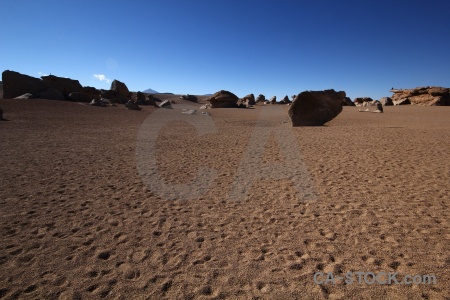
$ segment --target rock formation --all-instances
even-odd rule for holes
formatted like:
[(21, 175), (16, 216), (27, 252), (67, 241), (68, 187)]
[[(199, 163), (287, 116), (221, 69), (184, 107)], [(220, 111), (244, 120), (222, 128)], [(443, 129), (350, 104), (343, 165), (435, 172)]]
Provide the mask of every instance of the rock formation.
[(19, 96), (23, 95), (27, 93), (36, 94), (50, 87), (48, 83), (44, 82), (40, 79), (26, 75), (13, 71), (6, 70), (2, 73), (3, 91), (3, 99), (12, 99)]
[(237, 107), (237, 102), (239, 98), (234, 94), (228, 91), (222, 90), (205, 99), (210, 102), (211, 106), (211, 108), (233, 108)]
[(183, 95), (179, 98), (181, 99), (190, 101), (194, 102), (198, 102), (198, 98), (196, 96), (188, 94), (184, 95)]
[(291, 102), (288, 96), (287, 95), (278, 103), (283, 104), (287, 104), (291, 103)]
[[(118, 101), (122, 103), (127, 103), (128, 100), (131, 100), (131, 94), (128, 89), (126, 85), (122, 82), (118, 80), (114, 80), (111, 85), (110, 91), (114, 91), (116, 93), (115, 94), (112, 100)], [(107, 98), (109, 98), (104, 95), (102, 95), (103, 97)]]
[(138, 105), (146, 105), (147, 98), (145, 94), (139, 91), (136, 94), (136, 100)]
[(383, 97), (378, 101), (384, 106), (390, 106), (394, 105), (394, 104), (391, 98), (389, 97)]
[(292, 126), (319, 126), (323, 125), (337, 116), (342, 110), (342, 103), (346, 95), (345, 91), (324, 90), (326, 91), (305, 91), (297, 95), (289, 108), (288, 113)]
[(276, 100), (277, 98), (278, 97), (274, 96), (269, 100), (270, 104), (276, 104)]
[(355, 98), (354, 101), (353, 101), (356, 106), (370, 106), (370, 105), (373, 101), (373, 99), (369, 97), (357, 97), (359, 98)]
[(74, 80), (69, 78), (58, 77), (53, 75), (48, 75), (50, 76), (42, 76), (42, 81), (46, 83), (51, 87), (55, 89), (60, 91), (64, 96), (64, 98), (68, 99), (69, 98), (69, 94), (75, 92), (80, 92), (84, 89), (83, 88), (79, 82), (78, 80)]
[(256, 99), (256, 103), (260, 102), (264, 102), (266, 99), (264, 95), (262, 94), (260, 94)]
[(349, 97), (345, 97), (342, 104), (344, 106), (355, 106), (355, 104)]
[(242, 102), (246, 102), (248, 106), (250, 105), (254, 105), (256, 104), (256, 100), (255, 99), (254, 94), (249, 94), (245, 96), (241, 99)]
[(395, 105), (401, 105), (405, 104), (409, 101), (412, 105), (429, 106), (450, 106), (450, 88), (438, 87), (419, 87), (412, 89), (392, 89), (391, 92), (393, 92), (392, 100)]

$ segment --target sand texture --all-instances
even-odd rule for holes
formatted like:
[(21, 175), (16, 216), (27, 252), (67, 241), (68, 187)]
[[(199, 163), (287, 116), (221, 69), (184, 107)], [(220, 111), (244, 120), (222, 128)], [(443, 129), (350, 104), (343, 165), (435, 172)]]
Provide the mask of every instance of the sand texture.
[[(288, 105), (259, 105), (254, 109), (209, 109), (210, 116), (202, 115), (198, 104), (192, 104), (197, 114), (183, 115), (181, 107), (191, 104), (172, 95), (176, 102), (170, 116), (178, 114), (190, 119), (177, 119), (164, 125), (156, 107), (145, 107), (140, 111), (127, 111), (123, 105), (104, 108), (75, 103), (44, 100), (0, 100), (6, 121), (0, 121), (0, 299), (450, 299), (450, 107), (386, 107), (383, 114), (358, 113), (358, 107), (345, 107), (340, 115), (325, 126), (291, 128), (287, 116)], [(349, 272), (398, 272), (399, 276), (433, 274), (438, 279), (435, 285), (330, 284), (318, 285), (312, 279), (317, 271), (338, 274)], [(189, 187), (185, 193), (194, 195), (188, 199), (176, 193), (182, 185)], [(146, 139), (154, 137), (152, 153), (145, 152)], [(204, 122), (204, 132), (198, 132), (192, 123)], [(215, 172), (198, 174), (200, 166)], [(162, 130), (151, 136), (152, 124)], [(199, 193), (195, 186), (212, 185)], [(157, 179), (164, 183), (166, 194), (159, 187)], [(153, 168), (146, 170), (146, 157)]]

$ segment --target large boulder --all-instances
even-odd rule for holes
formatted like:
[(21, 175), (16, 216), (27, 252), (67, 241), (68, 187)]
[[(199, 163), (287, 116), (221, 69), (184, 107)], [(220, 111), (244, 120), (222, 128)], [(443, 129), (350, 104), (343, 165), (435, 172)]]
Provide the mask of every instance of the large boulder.
[(3, 91), (3, 99), (12, 99), (19, 96), (23, 95), (27, 93), (36, 94), (50, 87), (48, 83), (44, 82), (40, 79), (26, 75), (14, 71), (6, 70), (2, 73)]
[(0, 121), (4, 120), (3, 117), (3, 111), (0, 107)]
[(249, 105), (255, 105), (256, 103), (255, 97), (254, 94), (249, 94), (245, 96), (241, 99), (242, 102), (246, 102), (248, 106)]
[(50, 76), (41, 76), (43, 82), (47, 83), (49, 86), (60, 91), (64, 96), (67, 99), (69, 99), (69, 94), (75, 92), (80, 92), (84, 89), (83, 88), (79, 82), (78, 80), (74, 80), (69, 78), (58, 77), (53, 75), (48, 75)]
[(278, 97), (274, 96), (268, 101), (272, 104), (276, 104), (277, 100), (276, 102), (277, 98)]
[(205, 99), (210, 102), (212, 108), (233, 108), (237, 107), (237, 102), (239, 98), (234, 94), (228, 91), (222, 90)]
[(184, 95), (183, 95), (179, 98), (181, 99), (190, 101), (194, 102), (198, 102), (198, 98), (196, 96), (188, 94)]
[(131, 100), (131, 94), (128, 89), (126, 85), (122, 82), (117, 80), (114, 80), (111, 85), (111, 86), (110, 90), (116, 92), (120, 101), (124, 103), (127, 103), (128, 100)]
[(372, 98), (368, 97), (357, 97), (359, 98), (355, 98), (354, 101), (353, 101), (356, 106), (370, 106), (372, 104), (373, 100)]
[(145, 104), (146, 100), (146, 95), (143, 93), (139, 91), (136, 94), (136, 100), (138, 105), (147, 105)]
[(344, 91), (335, 92), (332, 88), (331, 90), (319, 91), (305, 91), (297, 95), (289, 108), (288, 113), (292, 126), (321, 126), (333, 119), (342, 111), (342, 103), (346, 95)]
[(101, 98), (104, 98), (110, 100), (111, 104), (112, 103), (126, 104), (127, 103), (129, 99), (123, 95), (119, 94), (117, 91), (113, 90), (103, 90), (101, 94)]
[(344, 106), (355, 106), (355, 104), (349, 97), (345, 97), (342, 104)]
[(0, 80), (0, 99), (3, 99), (3, 84)]
[(389, 97), (383, 97), (378, 101), (384, 106), (390, 106), (394, 105), (394, 104), (391, 98)]
[(392, 100), (395, 105), (401, 105), (409, 102), (414, 105), (427, 106), (450, 106), (450, 88), (438, 87), (418, 87), (413, 89), (392, 89), (391, 92), (393, 92)]
[(259, 102), (265, 102), (266, 99), (264, 95), (262, 94), (258, 95), (258, 97), (256, 99), (257, 104)]
[(287, 104), (291, 103), (291, 101), (287, 95), (278, 103), (283, 104)]

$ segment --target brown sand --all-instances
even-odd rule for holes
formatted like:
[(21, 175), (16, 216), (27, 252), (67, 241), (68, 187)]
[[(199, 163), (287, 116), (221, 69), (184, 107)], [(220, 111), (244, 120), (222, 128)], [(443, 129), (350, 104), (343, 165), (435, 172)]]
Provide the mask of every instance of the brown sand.
[[(140, 127), (156, 108), (144, 107), (142, 111), (126, 111), (123, 106), (100, 108), (74, 103), (43, 100), (0, 100), (7, 121), (0, 122), (0, 299), (7, 299), (379, 299), (450, 299), (450, 151), (450, 107), (385, 107), (385, 114), (360, 114), (355, 107), (345, 107), (343, 112), (326, 126), (290, 129), (286, 115), (276, 116), (261, 123), (267, 130), (277, 125), (293, 131), (300, 149), (299, 158), (305, 161), (318, 196), (317, 201), (302, 201), (289, 179), (260, 179), (252, 184), (245, 199), (236, 202), (227, 198), (260, 112), (275, 108), (261, 105), (254, 109), (209, 109), (218, 132), (198, 137), (193, 126), (182, 122), (174, 122), (163, 128), (157, 140), (155, 154), (161, 176), (171, 183), (185, 183), (195, 176), (199, 165), (216, 169), (218, 176), (212, 189), (195, 199), (168, 201), (147, 188), (136, 168), (136, 141)], [(319, 285), (313, 282), (314, 272), (341, 274), (352, 271), (377, 272), (398, 272), (399, 276), (432, 274), (438, 278), (435, 285), (336, 284)], [(266, 162), (283, 161), (276, 137), (272, 136), (260, 160)]]

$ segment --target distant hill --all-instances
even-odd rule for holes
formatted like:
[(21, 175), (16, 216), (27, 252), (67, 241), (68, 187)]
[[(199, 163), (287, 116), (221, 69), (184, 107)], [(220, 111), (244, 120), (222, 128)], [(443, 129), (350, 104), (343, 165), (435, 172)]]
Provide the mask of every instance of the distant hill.
[(158, 94), (160, 93), (150, 88), (145, 90), (144, 89), (143, 93)]

